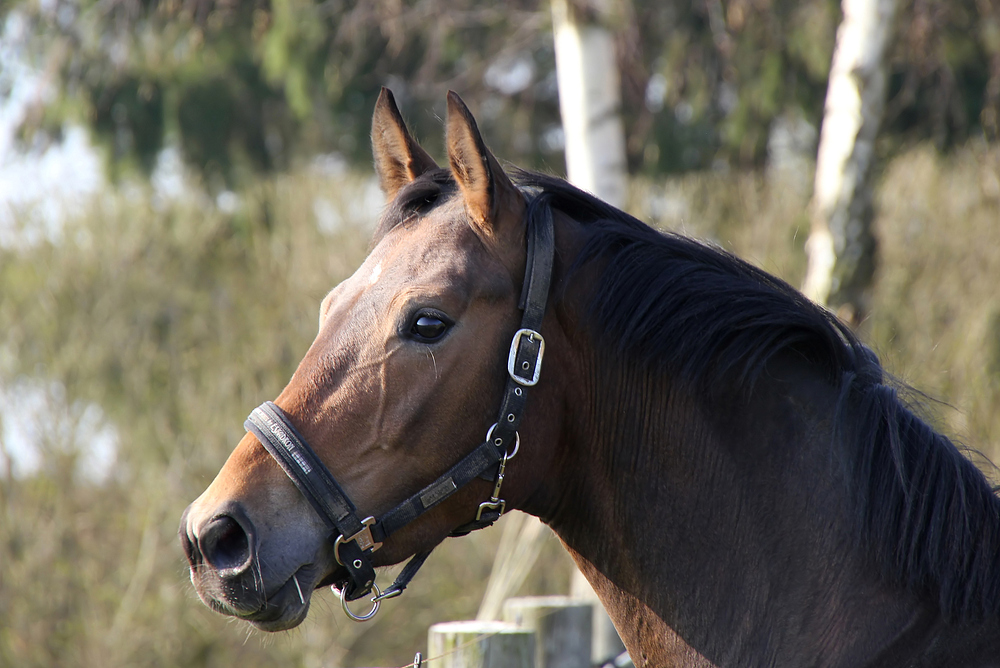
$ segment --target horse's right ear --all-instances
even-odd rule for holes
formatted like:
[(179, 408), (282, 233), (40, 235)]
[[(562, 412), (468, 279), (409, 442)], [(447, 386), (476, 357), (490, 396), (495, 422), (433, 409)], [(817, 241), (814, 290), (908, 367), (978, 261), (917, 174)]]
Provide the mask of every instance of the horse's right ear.
[[(495, 156), (487, 149), (476, 122), (468, 108), (455, 92), (448, 91), (447, 133), (446, 142), (452, 174), (462, 193), (466, 209), (472, 223), (488, 238), (496, 238), (504, 229), (503, 221), (511, 219), (520, 220), (524, 205), (524, 198), (504, 172)], [(523, 244), (523, 229), (518, 225), (510, 241), (516, 240), (518, 247)]]
[(437, 164), (412, 137), (406, 127), (390, 90), (383, 87), (376, 103), (372, 123), (372, 143), (375, 167), (378, 175), (381, 189), (389, 200), (393, 200), (399, 189), (426, 172), (438, 168)]

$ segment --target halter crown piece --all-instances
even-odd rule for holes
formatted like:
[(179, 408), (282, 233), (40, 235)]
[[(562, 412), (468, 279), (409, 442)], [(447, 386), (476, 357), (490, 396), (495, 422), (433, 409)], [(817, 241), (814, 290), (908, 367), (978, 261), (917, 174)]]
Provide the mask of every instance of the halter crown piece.
[[(477, 477), (495, 481), (494, 490), (489, 500), (480, 504), (475, 518), (453, 530), (451, 536), (461, 536), (493, 524), (506, 509), (500, 494), (507, 461), (515, 455), (519, 446), (518, 428), (526, 403), (527, 390), (539, 381), (545, 343), (539, 330), (545, 311), (554, 258), (554, 238), (551, 209), (544, 206), (540, 224), (528, 225), (526, 270), (519, 307), (523, 312), (521, 326), (513, 336), (507, 360), (508, 377), (497, 421), (488, 431), (484, 441), (436, 480), (377, 519), (373, 517), (359, 518), (357, 509), (326, 467), (280, 408), (269, 401), (254, 409), (243, 426), (256, 436), (331, 530), (336, 560), (349, 571), (348, 583), (339, 592), (346, 615), (357, 621), (365, 621), (374, 617), (382, 600), (400, 595), (431, 552), (419, 552), (408, 562), (394, 582), (383, 593), (376, 584), (371, 555), (393, 533), (443, 501)], [(355, 615), (346, 604), (374, 591), (372, 609), (364, 615)]]

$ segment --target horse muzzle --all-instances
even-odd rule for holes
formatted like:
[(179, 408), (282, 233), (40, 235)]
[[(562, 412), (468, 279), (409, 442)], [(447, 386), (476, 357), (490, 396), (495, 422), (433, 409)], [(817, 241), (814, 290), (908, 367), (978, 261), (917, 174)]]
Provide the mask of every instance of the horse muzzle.
[(183, 512), (179, 530), (179, 538), (189, 564), (191, 580), (201, 600), (216, 612), (244, 620), (265, 631), (277, 631), (296, 627), (308, 614), (312, 591), (325, 577), (318, 564), (322, 559), (297, 565), (290, 573), (262, 567), (262, 563), (277, 562), (288, 565), (290, 559), (262, 556), (259, 551), (260, 539), (253, 522), (238, 504), (231, 504), (208, 515), (199, 512), (195, 502)]

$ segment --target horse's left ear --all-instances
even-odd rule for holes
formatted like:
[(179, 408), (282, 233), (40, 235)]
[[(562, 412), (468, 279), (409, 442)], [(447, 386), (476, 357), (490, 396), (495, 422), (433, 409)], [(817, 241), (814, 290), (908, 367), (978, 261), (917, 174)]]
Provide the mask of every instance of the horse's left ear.
[(505, 222), (516, 219), (519, 223), (524, 204), (523, 197), (504, 172), (496, 158), (486, 147), (473, 116), (465, 104), (456, 93), (449, 91), (448, 96), (447, 131), (447, 147), (449, 163), (454, 177), (462, 192), (467, 211), (472, 221), (487, 238), (498, 239)]

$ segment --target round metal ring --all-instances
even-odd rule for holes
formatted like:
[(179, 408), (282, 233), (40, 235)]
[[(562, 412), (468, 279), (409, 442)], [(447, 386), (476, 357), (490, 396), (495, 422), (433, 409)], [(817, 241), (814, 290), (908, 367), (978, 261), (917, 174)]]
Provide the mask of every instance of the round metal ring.
[(346, 615), (353, 620), (359, 622), (367, 621), (373, 618), (380, 608), (382, 593), (378, 586), (373, 583), (372, 588), (376, 595), (370, 600), (373, 604), (371, 610), (367, 613), (363, 615), (357, 615), (349, 609), (345, 595), (346, 587), (338, 592), (339, 594), (343, 609)]
[[(516, 455), (518, 453), (520, 442), (519, 432), (515, 431), (515, 445), (514, 449), (511, 453), (506, 455), (506, 458), (508, 461), (513, 459)], [(486, 436), (486, 441), (490, 442), (494, 430), (497, 426), (497, 423), (494, 423), (489, 429)]]

